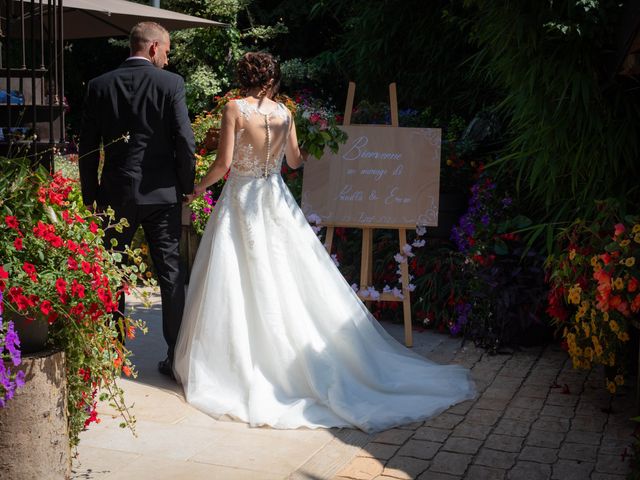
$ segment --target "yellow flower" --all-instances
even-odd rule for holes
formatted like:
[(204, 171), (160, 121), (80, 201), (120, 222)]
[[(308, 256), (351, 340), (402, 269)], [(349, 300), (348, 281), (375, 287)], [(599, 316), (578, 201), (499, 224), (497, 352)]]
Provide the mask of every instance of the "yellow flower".
[(606, 323), (607, 322), (609, 321), (609, 316), (608, 312), (603, 312), (603, 319)]
[(576, 255), (576, 251), (575, 249), (571, 249), (569, 253), (569, 259), (572, 260), (574, 259)]
[(585, 338), (586, 336), (587, 338), (591, 336), (591, 331), (590, 327), (587, 323), (583, 323), (582, 326), (583, 330), (585, 334)]
[(615, 384), (619, 386), (623, 385), (624, 383), (624, 379), (622, 375), (616, 375), (614, 379)]
[(617, 277), (613, 282), (613, 285), (615, 289), (620, 290), (624, 289), (624, 282), (621, 277)]
[(623, 247), (625, 247), (629, 245), (630, 244), (630, 240), (626, 239), (622, 241), (621, 240), (620, 245)]
[(640, 244), (640, 233), (636, 233), (634, 236), (634, 240), (635, 242)]
[(626, 259), (625, 259), (624, 263), (627, 267), (631, 267), (634, 266), (635, 262), (635, 257), (630, 257)]
[(608, 362), (611, 367), (615, 366), (615, 355), (613, 353), (609, 353), (609, 362)]
[(570, 288), (568, 298), (569, 303), (571, 303), (577, 305), (580, 303), (580, 298), (582, 290), (580, 286), (576, 284)]
[(629, 341), (630, 338), (627, 332), (620, 332), (622, 333), (618, 333), (618, 339), (623, 342), (625, 342)]
[(592, 348), (590, 347), (586, 347), (584, 350), (585, 357), (587, 357), (590, 361), (593, 359), (593, 355), (594, 353)]
[(609, 325), (612, 331), (617, 334), (619, 330), (619, 326), (617, 322), (615, 320), (611, 320), (609, 323)]
[(151, 278), (153, 275), (151, 271), (147, 271), (146, 273), (145, 271), (145, 275), (147, 278)]
[(593, 267), (599, 266), (598, 257), (596, 256), (592, 256), (590, 262)]
[(637, 234), (635, 233), (640, 233), (640, 224), (635, 224), (632, 229), (632, 233)]
[(611, 394), (614, 394), (616, 391), (616, 385), (615, 383), (608, 380), (607, 381), (607, 388)]

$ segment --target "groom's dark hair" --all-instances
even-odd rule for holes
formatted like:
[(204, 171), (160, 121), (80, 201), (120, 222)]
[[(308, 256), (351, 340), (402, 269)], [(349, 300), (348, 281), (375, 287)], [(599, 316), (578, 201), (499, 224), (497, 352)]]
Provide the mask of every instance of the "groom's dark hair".
[(146, 44), (155, 41), (162, 41), (170, 34), (163, 26), (155, 22), (146, 21), (148, 22), (140, 22), (131, 29), (129, 39), (131, 53), (137, 53), (144, 49)]

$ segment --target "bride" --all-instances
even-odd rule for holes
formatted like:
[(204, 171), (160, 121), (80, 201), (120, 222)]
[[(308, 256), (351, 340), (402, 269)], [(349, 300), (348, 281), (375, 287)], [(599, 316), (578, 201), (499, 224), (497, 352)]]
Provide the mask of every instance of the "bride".
[(377, 431), (433, 416), (453, 405), (476, 395), (467, 370), (457, 365), (440, 366), (413, 353), (394, 340), (376, 321), (341, 275), (308, 223), (279, 174), (284, 155), (290, 167), (299, 168), (306, 156), (298, 147), (294, 122), (287, 108), (272, 100), (280, 79), (279, 65), (268, 53), (248, 53), (238, 62), (237, 74), (246, 97), (227, 103), (223, 113), (217, 160), (195, 190), (196, 196), (223, 177), (230, 167), (230, 174), (203, 235), (194, 264), (173, 366), (176, 379), (182, 384), (187, 402), (215, 417), (228, 415), (254, 426), (267, 425), (277, 428), (356, 427), (366, 431)]

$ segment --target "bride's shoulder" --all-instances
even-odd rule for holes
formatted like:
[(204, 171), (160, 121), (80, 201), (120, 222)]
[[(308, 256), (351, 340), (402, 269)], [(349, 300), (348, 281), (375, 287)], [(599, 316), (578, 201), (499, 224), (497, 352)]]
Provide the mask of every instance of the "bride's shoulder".
[(245, 103), (243, 99), (233, 99), (228, 102), (223, 108), (223, 114), (232, 115), (236, 115), (242, 112), (245, 108)]

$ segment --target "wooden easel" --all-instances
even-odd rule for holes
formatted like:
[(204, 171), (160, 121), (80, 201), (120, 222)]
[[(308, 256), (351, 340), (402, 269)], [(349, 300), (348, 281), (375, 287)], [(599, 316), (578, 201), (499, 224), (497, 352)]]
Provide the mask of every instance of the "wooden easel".
[[(336, 227), (354, 228), (362, 228), (362, 240), (360, 286), (360, 292), (372, 283), (373, 251), (373, 229), (398, 229), (399, 251), (407, 242), (407, 225), (369, 225), (365, 227), (343, 224), (327, 223), (325, 246), (331, 254), (334, 231)], [(409, 347), (413, 346), (412, 331), (411, 306), (410, 298), (408, 262), (404, 262), (400, 265), (402, 276), (402, 282), (404, 329), (405, 346)], [(392, 82), (389, 86), (391, 121), (391, 127), (399, 127), (399, 121), (396, 84)], [(350, 125), (355, 93), (355, 82), (349, 82), (343, 125)], [(380, 293), (380, 297), (377, 301), (401, 301), (391, 293)], [(365, 301), (369, 299), (361, 296)]]

